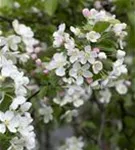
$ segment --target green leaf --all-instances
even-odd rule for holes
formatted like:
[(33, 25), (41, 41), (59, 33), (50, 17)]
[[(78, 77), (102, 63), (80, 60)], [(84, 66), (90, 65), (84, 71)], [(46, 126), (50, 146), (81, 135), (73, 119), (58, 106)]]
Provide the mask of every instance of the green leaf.
[(96, 129), (96, 125), (91, 121), (86, 121), (82, 123), (82, 126), (86, 128), (86, 127), (94, 129)]
[(93, 144), (89, 144), (86, 149), (87, 150), (99, 150), (99, 147), (98, 146)]
[(126, 116), (124, 120), (127, 127), (130, 128), (135, 129), (135, 119), (131, 117)]
[(46, 0), (45, 3), (45, 11), (51, 16), (54, 14), (57, 8), (58, 4), (58, 0)]
[(0, 0), (0, 8), (7, 7), (11, 7), (12, 5), (12, 0)]
[(1, 134), (0, 132), (0, 145), (3, 150), (9, 149), (7, 148), (10, 146), (10, 142), (9, 142), (11, 139), (11, 137), (5, 134)]
[(109, 27), (110, 23), (106, 22), (101, 22), (103, 21), (96, 23), (93, 29), (95, 31), (100, 33), (104, 31)]
[(6, 94), (8, 95), (5, 95), (4, 99), (0, 105), (0, 110), (2, 111), (6, 111), (9, 107), (10, 103), (11, 105), (12, 100), (10, 96), (11, 95)]

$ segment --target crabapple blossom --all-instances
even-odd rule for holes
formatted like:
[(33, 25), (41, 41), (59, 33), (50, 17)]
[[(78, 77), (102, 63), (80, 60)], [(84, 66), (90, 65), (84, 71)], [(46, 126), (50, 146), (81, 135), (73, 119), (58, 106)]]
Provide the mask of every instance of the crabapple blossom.
[(88, 78), (93, 76), (93, 74), (88, 70), (90, 66), (89, 64), (85, 64), (84, 66), (81, 66), (81, 64), (77, 62), (73, 65), (73, 67), (69, 72), (69, 74), (70, 76), (75, 78), (76, 79), (76, 83), (79, 85), (83, 84), (84, 80), (83, 77)]
[(86, 34), (86, 36), (87, 40), (93, 42), (93, 43), (97, 42), (97, 40), (102, 36), (100, 34), (94, 31), (92, 31)]
[(80, 57), (80, 53), (79, 49), (76, 48), (72, 50), (68, 50), (68, 56), (70, 56), (70, 62), (73, 63), (79, 59)]
[(57, 95), (58, 96), (53, 99), (54, 103), (59, 104), (61, 106), (63, 106), (69, 103), (74, 103), (72, 104), (76, 107), (79, 107), (84, 104), (84, 102), (88, 100), (90, 97), (92, 93), (91, 88), (89, 86), (83, 87), (76, 85), (69, 85), (69, 86), (65, 88), (62, 97), (59, 92)]
[(22, 36), (23, 37), (30, 38), (34, 36), (34, 35), (30, 27), (28, 27), (23, 24), (19, 24), (18, 20), (14, 20), (12, 24), (13, 24), (14, 29), (17, 34)]
[(125, 23), (118, 23), (120, 24), (115, 24), (113, 28), (114, 31), (117, 36), (121, 36), (121, 34), (125, 34), (126, 32), (122, 30), (125, 30), (127, 26)]
[(98, 54), (94, 51), (92, 51), (90, 46), (88, 45), (89, 46), (85, 46), (84, 50), (86, 51), (81, 51), (80, 54), (80, 61), (82, 64), (86, 64), (86, 62), (90, 62), (88, 63), (93, 64), (95, 62), (97, 55)]
[(5, 113), (1, 112), (0, 113), (0, 123), (1, 121), (0, 126), (0, 132), (4, 134), (6, 131), (6, 127), (7, 127), (9, 131), (13, 133), (17, 132), (17, 128), (19, 125), (18, 119), (16, 115), (15, 117), (15, 114), (11, 111), (6, 111)]
[(65, 74), (65, 68), (64, 67), (67, 63), (67, 57), (63, 54), (65, 53), (56, 53), (53, 57), (53, 59), (50, 63), (47, 68), (48, 70), (52, 69), (56, 69), (56, 71), (55, 71), (58, 76), (64, 76)]
[(93, 71), (96, 75), (97, 74), (103, 69), (103, 65), (101, 61), (95, 61), (92, 66)]
[(64, 32), (66, 26), (64, 25), (66, 24), (61, 24), (59, 27), (57, 32), (54, 32), (53, 36), (55, 40), (54, 40), (53, 44), (55, 47), (59, 47), (63, 44), (64, 40), (65, 33)]
[[(18, 35), (10, 35), (7, 37), (0, 37), (0, 45), (2, 46), (0, 54), (0, 76), (4, 78), (3, 83), (3, 85), (6, 79), (10, 80), (9, 81), (8, 85), (9, 83), (11, 85), (13, 89), (13, 93), (11, 93), (15, 96), (9, 96), (11, 100), (11, 102), (8, 107), (4, 112), (0, 111), (0, 132), (4, 135), (8, 128), (8, 131), (13, 134), (14, 134), (15, 138), (14, 138), (10, 141), (11, 145), (8, 149), (8, 150), (15, 149), (24, 149), (24, 147), (29, 150), (32, 150), (35, 146), (35, 137), (34, 128), (31, 124), (33, 120), (28, 112), (27, 112), (30, 108), (32, 104), (29, 101), (28, 103), (26, 98), (27, 94), (27, 90), (26, 88), (29, 82), (29, 80), (25, 75), (24, 77), (24, 73), (21, 68), (18, 68), (18, 65), (15, 65), (19, 62), (25, 62), (30, 58), (27, 52), (27, 48), (26, 39), (33, 42), (28, 44), (30, 45), (32, 49), (36, 43), (34, 41), (33, 35), (34, 35), (31, 29), (31, 28), (24, 26), (26, 25), (20, 24), (17, 20), (13, 22), (13, 27), (15, 31)], [(21, 45), (23, 42), (24, 46), (25, 52), (21, 52), (18, 48), (20, 43)], [(1, 102), (2, 104), (5, 100), (5, 97)], [(5, 90), (5, 94), (6, 96), (6, 92)]]
[[(5, 101), (7, 96), (10, 100), (10, 103), (5, 110), (0, 111), (0, 131), (4, 136), (7, 132), (13, 136), (10, 141), (10, 145), (8, 149), (9, 150), (17, 149), (15, 150), (34, 150), (36, 143), (36, 136), (34, 132), (34, 126), (32, 125), (33, 119), (29, 111), (32, 105), (28, 96), (28, 88), (30, 91), (28, 84), (34, 84), (34, 89), (39, 97), (44, 95), (48, 99), (40, 104), (37, 115), (32, 109), (32, 116), (40, 115), (40, 119), (46, 124), (57, 118), (55, 114), (55, 108), (63, 107), (59, 115), (61, 119), (65, 119), (67, 122), (71, 122), (73, 118), (79, 116), (79, 108), (89, 101), (95, 91), (98, 101), (102, 106), (102, 102), (106, 104), (110, 102), (112, 94), (111, 89), (115, 89), (119, 94), (123, 95), (127, 93), (129, 84), (124, 78), (128, 72), (125, 60), (126, 53), (123, 49), (126, 44), (124, 43), (124, 39), (127, 34), (126, 29), (126, 24), (121, 22), (115, 18), (115, 16), (108, 13), (104, 10), (98, 11), (94, 9), (88, 10), (90, 9), (85, 8), (82, 13), (87, 22), (81, 26), (78, 27), (70, 26), (66, 32), (66, 23), (59, 25), (58, 30), (53, 33), (53, 47), (56, 51), (48, 57), (46, 53), (44, 57), (40, 56), (41, 48), (38, 40), (34, 38), (34, 34), (31, 28), (23, 24), (20, 24), (18, 20), (13, 21), (12, 25), (15, 32), (7, 37), (0, 35), (0, 81), (2, 89), (7, 83), (10, 92), (6, 91), (0, 93), (1, 94), (0, 105)], [(81, 138), (71, 137), (66, 140), (65, 145), (59, 147), (58, 150), (83, 150), (84, 146), (84, 143)], [(30, 74), (25, 74), (28, 73), (24, 64), (31, 58), (35, 65), (37, 70), (31, 70)], [(41, 79), (43, 80), (43, 83), (38, 83), (39, 79), (36, 73), (42, 73)], [(33, 71), (36, 78), (29, 79), (26, 75), (30, 75)], [(40, 102), (36, 101), (32, 103), (37, 106)], [(57, 81), (57, 86), (53, 80), (55, 77)], [(102, 30), (102, 24), (106, 26)], [(101, 24), (101, 28), (96, 26)], [(51, 89), (51, 93), (47, 92)], [(43, 62), (44, 59), (48, 62)], [(27, 69), (29, 70), (29, 64)]]
[[(124, 62), (126, 53), (120, 48), (124, 46), (123, 41), (127, 33), (125, 30), (127, 26), (116, 19), (115, 20), (115, 15), (112, 15), (105, 11), (104, 10), (98, 11), (94, 9), (88, 10), (87, 8), (82, 11), (85, 18), (87, 18), (87, 22), (84, 26), (80, 27), (76, 27), (70, 26), (70, 30), (73, 34), (74, 32), (73, 36), (66, 32), (66, 24), (60, 24), (58, 31), (55, 31), (53, 36), (54, 38), (54, 48), (58, 48), (58, 52), (56, 52), (51, 60), (48, 64), (49, 71), (54, 70), (57, 76), (62, 76), (62, 85), (69, 87), (73, 90), (70, 86), (74, 84), (79, 87), (82, 86), (89, 85), (91, 89), (101, 91), (99, 95), (102, 97), (99, 101), (103, 103), (108, 103), (111, 97), (110, 88), (115, 88), (117, 84), (116, 84), (119, 80), (123, 74), (127, 74), (127, 68)], [(59, 94), (53, 101), (57, 104), (63, 106), (69, 103), (73, 103), (74, 107), (78, 107), (84, 104), (80, 94), (77, 94), (71, 95), (67, 91), (62, 98)], [(114, 40), (109, 37), (105, 36), (113, 33), (114, 35), (116, 45), (113, 47), (114, 51), (111, 50), (111, 48), (101, 45), (108, 40)], [(98, 31), (96, 28), (96, 23), (104, 22), (108, 24), (108, 27), (102, 31)], [(108, 94), (109, 99), (105, 99), (104, 93)], [(116, 33), (117, 30), (120, 33)], [(117, 44), (117, 49), (115, 48)], [(66, 89), (63, 90), (66, 91)]]

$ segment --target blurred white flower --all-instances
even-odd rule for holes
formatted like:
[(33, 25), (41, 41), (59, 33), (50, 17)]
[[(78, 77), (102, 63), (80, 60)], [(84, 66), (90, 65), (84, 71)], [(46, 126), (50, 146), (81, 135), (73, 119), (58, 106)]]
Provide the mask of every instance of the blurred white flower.
[(43, 105), (43, 107), (39, 109), (39, 112), (42, 117), (43, 115), (44, 120), (43, 118), (44, 122), (45, 123), (49, 123), (49, 120), (50, 122), (53, 118), (53, 114), (52, 116), (53, 111), (52, 107), (45, 105)]
[(122, 31), (126, 29), (127, 25), (124, 23), (117, 23), (119, 24), (115, 24), (113, 28), (113, 30), (117, 36), (121, 36), (122, 32), (126, 33), (124, 32), (126, 31)]
[(84, 146), (84, 141), (83, 143), (82, 138), (77, 138), (73, 136), (74, 137), (67, 138), (65, 144), (57, 149), (58, 150), (83, 150)]
[(121, 59), (121, 58), (125, 57), (126, 53), (125, 51), (119, 50), (117, 52), (117, 59)]
[(20, 37), (15, 35), (10, 35), (12, 36), (8, 36), (7, 39), (6, 46), (7, 46), (13, 50), (13, 51), (17, 51), (18, 49), (18, 45), (21, 41), (21, 38)]
[(71, 122), (73, 118), (73, 117), (77, 117), (78, 116), (78, 112), (75, 108), (74, 110), (69, 110), (65, 112), (66, 113), (62, 115), (61, 118), (62, 119), (66, 119), (67, 122)]
[(103, 90), (102, 90), (99, 92), (100, 96), (99, 101), (102, 103), (109, 103), (112, 95), (109, 89), (105, 89)]
[(127, 74), (128, 71), (126, 65), (122, 63), (124, 63), (124, 59), (117, 59), (116, 62), (113, 63), (113, 69), (111, 73), (111, 75), (116, 76), (120, 76), (122, 74)]
[(117, 82), (116, 85), (116, 90), (119, 94), (123, 95), (127, 93), (128, 91), (128, 86), (127, 88), (126, 83), (125, 85), (123, 80), (121, 80)]
[(26, 26), (23, 24), (19, 24), (18, 20), (14, 20), (12, 24), (14, 29), (17, 34), (23, 36), (21, 37), (30, 38), (34, 36), (34, 34), (31, 29), (31, 28)]

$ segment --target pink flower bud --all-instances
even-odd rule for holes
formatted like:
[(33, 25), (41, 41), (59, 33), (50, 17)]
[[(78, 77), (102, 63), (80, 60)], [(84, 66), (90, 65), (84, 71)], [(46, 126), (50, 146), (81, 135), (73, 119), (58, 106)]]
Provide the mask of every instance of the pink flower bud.
[(33, 60), (37, 59), (37, 56), (34, 52), (32, 55), (31, 53), (31, 57)]
[(82, 10), (82, 12), (83, 16), (87, 18), (91, 16), (91, 14), (89, 10), (89, 9), (86, 8)]
[(86, 82), (89, 84), (91, 84), (93, 81), (93, 79), (91, 78), (86, 78)]
[(50, 70), (46, 69), (42, 71), (44, 72), (43, 73), (46, 75), (48, 75), (49, 71)]
[(41, 66), (42, 65), (42, 61), (40, 59), (36, 59), (36, 61), (35, 61), (38, 66)]
[(94, 52), (99, 53), (100, 51), (100, 49), (98, 48), (94, 48), (93, 51), (96, 51)]
[(125, 81), (125, 83), (127, 86), (131, 86), (131, 81)]

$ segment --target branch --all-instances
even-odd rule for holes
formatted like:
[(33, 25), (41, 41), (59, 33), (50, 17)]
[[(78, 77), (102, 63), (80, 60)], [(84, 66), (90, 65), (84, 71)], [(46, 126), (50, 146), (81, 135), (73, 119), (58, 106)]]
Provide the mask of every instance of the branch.
[(37, 91), (26, 100), (29, 101), (34, 97), (40, 92), (40, 89)]
[(93, 93), (93, 97), (94, 101), (97, 105), (101, 114), (101, 123), (98, 136), (98, 139), (97, 139), (99, 147), (104, 150), (102, 146), (102, 139), (103, 135), (106, 122), (106, 117), (104, 104), (100, 103), (97, 99), (95, 93)]

